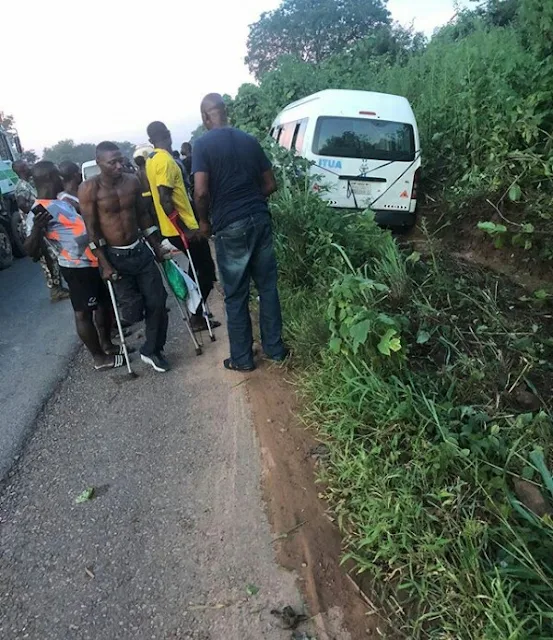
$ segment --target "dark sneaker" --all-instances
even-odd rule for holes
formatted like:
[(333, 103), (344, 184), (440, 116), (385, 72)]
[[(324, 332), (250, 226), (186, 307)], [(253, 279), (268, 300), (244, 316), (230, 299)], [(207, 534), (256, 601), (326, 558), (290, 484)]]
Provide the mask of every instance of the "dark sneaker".
[(147, 356), (141, 353), (141, 359), (144, 363), (148, 364), (153, 367), (155, 371), (160, 372), (166, 372), (170, 369), (168, 362), (164, 358), (159, 356), (160, 355), (152, 354), (151, 356)]

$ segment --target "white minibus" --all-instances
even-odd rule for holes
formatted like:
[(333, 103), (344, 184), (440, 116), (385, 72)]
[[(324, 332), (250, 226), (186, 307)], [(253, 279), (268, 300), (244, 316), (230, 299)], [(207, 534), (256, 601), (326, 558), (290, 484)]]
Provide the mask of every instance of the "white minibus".
[(320, 177), (313, 185), (332, 206), (338, 208), (373, 209), (378, 223), (385, 225), (410, 228), (414, 225), (421, 160), (419, 135), (414, 114), (407, 99), (399, 96), (357, 90), (324, 90), (288, 105), (279, 114), (273, 123), (270, 134), (280, 145), (295, 152), (313, 162), (312, 174)]

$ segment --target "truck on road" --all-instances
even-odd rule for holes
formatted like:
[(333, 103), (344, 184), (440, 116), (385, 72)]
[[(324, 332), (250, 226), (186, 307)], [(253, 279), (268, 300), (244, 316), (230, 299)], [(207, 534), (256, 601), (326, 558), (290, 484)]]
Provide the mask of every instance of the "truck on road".
[(15, 199), (15, 190), (18, 179), (12, 168), (12, 163), (22, 154), (22, 147), (18, 136), (10, 134), (0, 126), (0, 269), (10, 267), (14, 257), (21, 257), (25, 255), (24, 246), (25, 234), (24, 221)]

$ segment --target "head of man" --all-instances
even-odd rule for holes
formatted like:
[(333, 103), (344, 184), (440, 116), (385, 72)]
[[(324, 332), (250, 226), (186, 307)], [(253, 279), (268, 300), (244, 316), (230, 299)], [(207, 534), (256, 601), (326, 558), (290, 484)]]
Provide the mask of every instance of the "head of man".
[(59, 171), (61, 175), (65, 188), (70, 187), (78, 187), (82, 181), (82, 177), (81, 172), (79, 167), (76, 163), (69, 161), (65, 161), (59, 164)]
[(207, 130), (224, 127), (228, 125), (228, 117), (225, 103), (221, 95), (216, 93), (211, 93), (204, 97), (201, 104), (201, 113), (203, 123)]
[(24, 160), (16, 160), (12, 165), (12, 169), (21, 180), (28, 181), (31, 177), (31, 168), (28, 163)]
[(175, 150), (171, 152), (173, 156), (176, 160), (180, 160), (180, 155), (178, 151)]
[(32, 171), (32, 176), (37, 192), (39, 198), (48, 199), (55, 199), (58, 193), (63, 190), (63, 181), (59, 169), (53, 162), (47, 161), (40, 161), (33, 166)]
[(96, 161), (101, 171), (102, 175), (111, 180), (115, 180), (121, 177), (125, 168), (125, 160), (123, 155), (118, 146), (114, 143), (110, 141), (103, 141), (96, 148)]
[(192, 148), (190, 143), (188, 142), (183, 142), (181, 146), (181, 154), (184, 158), (189, 157), (192, 153)]
[(164, 149), (171, 152), (172, 146), (172, 139), (171, 134), (165, 124), (159, 121), (154, 121), (147, 126), (147, 134), (150, 142), (155, 148)]
[(136, 165), (139, 169), (144, 169), (145, 167), (146, 161), (145, 157), (141, 155), (137, 155), (136, 157), (135, 155), (134, 161)]

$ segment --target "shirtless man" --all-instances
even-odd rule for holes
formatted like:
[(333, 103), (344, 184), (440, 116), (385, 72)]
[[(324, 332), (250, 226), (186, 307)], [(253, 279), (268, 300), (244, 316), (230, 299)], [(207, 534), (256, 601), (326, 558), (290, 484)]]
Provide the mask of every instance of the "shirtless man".
[(163, 353), (167, 333), (168, 319), (166, 308), (167, 295), (153, 255), (141, 236), (145, 237), (152, 247), (158, 260), (163, 260), (157, 227), (151, 225), (151, 220), (143, 205), (141, 185), (136, 176), (124, 172), (124, 158), (119, 148), (113, 142), (101, 142), (96, 149), (96, 161), (101, 170), (100, 174), (84, 182), (79, 189), (78, 195), (82, 212), (91, 242), (90, 248), (98, 259), (103, 278), (114, 282), (118, 294), (122, 297), (139, 293), (144, 303), (146, 331), (146, 340), (140, 351), (142, 360), (159, 372), (169, 371), (169, 366)]

